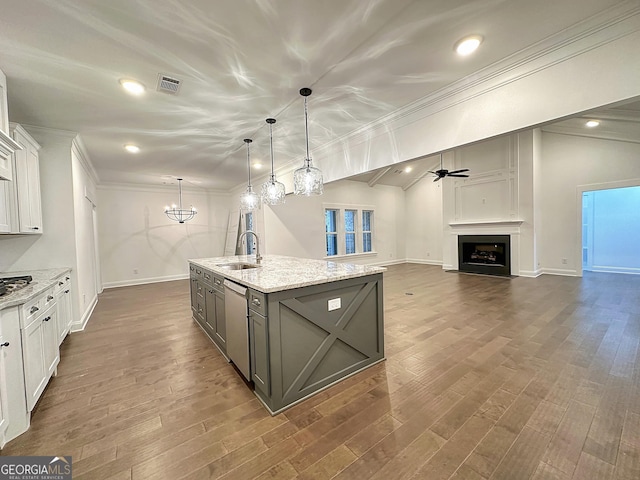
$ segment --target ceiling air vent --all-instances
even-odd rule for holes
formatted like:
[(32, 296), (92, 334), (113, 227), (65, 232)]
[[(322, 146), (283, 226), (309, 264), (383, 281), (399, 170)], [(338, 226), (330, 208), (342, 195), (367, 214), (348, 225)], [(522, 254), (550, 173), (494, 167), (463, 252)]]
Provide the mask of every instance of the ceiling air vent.
[(168, 75), (159, 74), (158, 78), (158, 82), (157, 91), (167, 93), (172, 95), (176, 95), (180, 88), (182, 81), (178, 79), (167, 76)]

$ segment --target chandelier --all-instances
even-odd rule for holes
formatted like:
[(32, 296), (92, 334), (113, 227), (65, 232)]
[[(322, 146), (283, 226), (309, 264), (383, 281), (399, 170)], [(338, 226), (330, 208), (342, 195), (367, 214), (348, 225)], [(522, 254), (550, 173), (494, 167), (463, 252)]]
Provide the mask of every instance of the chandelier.
[(294, 171), (294, 193), (297, 195), (321, 195), (323, 192), (323, 181), (322, 172), (317, 168), (312, 166), (312, 161), (309, 152), (308, 114), (307, 107), (307, 97), (311, 95), (312, 91), (310, 88), (301, 88), (300, 95), (304, 97), (305, 126), (306, 144), (306, 156), (303, 167), (299, 168)]
[(274, 171), (273, 137), (272, 130), (272, 126), (277, 121), (273, 118), (267, 118), (266, 121), (269, 125), (270, 141), (271, 165), (271, 174), (269, 180), (262, 185), (261, 192), (262, 201), (266, 204), (273, 205), (281, 204), (285, 202), (285, 187), (283, 183), (276, 181), (276, 177)]
[(192, 219), (198, 213), (195, 207), (191, 206), (190, 209), (182, 209), (182, 190), (181, 186), (182, 178), (178, 178), (179, 190), (179, 205), (173, 204), (170, 208), (169, 206), (165, 206), (164, 212), (170, 220), (176, 221), (180, 223), (184, 223)]
[(240, 200), (240, 208), (245, 211), (251, 211), (257, 208), (260, 208), (260, 197), (253, 190), (251, 183), (251, 175), (250, 152), (250, 143), (253, 141), (250, 139), (243, 139), (247, 146), (247, 153), (248, 175), (248, 183), (246, 191), (241, 195)]

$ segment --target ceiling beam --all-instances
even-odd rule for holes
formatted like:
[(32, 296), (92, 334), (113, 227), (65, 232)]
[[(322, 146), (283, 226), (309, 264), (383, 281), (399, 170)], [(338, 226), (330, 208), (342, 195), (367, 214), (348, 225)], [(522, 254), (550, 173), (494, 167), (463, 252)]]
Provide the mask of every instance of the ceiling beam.
[(368, 183), (369, 187), (373, 187), (374, 186), (380, 181), (382, 177), (390, 171), (392, 167), (391, 166), (386, 168), (385, 168), (378, 172)]

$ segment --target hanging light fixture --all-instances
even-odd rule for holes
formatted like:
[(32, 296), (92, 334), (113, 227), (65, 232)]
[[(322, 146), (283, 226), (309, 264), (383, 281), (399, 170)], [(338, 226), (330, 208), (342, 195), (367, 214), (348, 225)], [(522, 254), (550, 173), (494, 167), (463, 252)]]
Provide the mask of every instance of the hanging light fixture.
[(179, 188), (179, 205), (173, 204), (170, 208), (169, 206), (165, 206), (164, 212), (169, 219), (176, 221), (180, 223), (184, 223), (192, 219), (198, 213), (195, 207), (191, 206), (190, 209), (182, 209), (182, 190), (181, 186), (182, 178), (178, 178)]
[(322, 173), (319, 169), (312, 166), (312, 161), (309, 152), (308, 116), (307, 105), (307, 97), (311, 95), (312, 91), (310, 88), (301, 88), (300, 93), (304, 98), (305, 125), (306, 145), (306, 157), (304, 161), (304, 166), (294, 171), (294, 193), (297, 195), (321, 195), (323, 192), (323, 180)]
[(274, 171), (273, 137), (272, 132), (272, 127), (275, 122), (276, 124), (276, 119), (272, 118), (267, 118), (266, 121), (269, 125), (270, 141), (271, 167), (271, 174), (269, 180), (262, 185), (261, 192), (261, 197), (263, 202), (270, 205), (277, 205), (285, 202), (285, 187), (283, 183), (276, 181), (276, 177)]
[(260, 207), (260, 197), (253, 190), (251, 183), (251, 174), (250, 151), (250, 143), (252, 143), (252, 139), (243, 139), (247, 146), (247, 153), (248, 175), (248, 183), (246, 191), (241, 195), (240, 200), (240, 209), (247, 211), (251, 211), (255, 209)]

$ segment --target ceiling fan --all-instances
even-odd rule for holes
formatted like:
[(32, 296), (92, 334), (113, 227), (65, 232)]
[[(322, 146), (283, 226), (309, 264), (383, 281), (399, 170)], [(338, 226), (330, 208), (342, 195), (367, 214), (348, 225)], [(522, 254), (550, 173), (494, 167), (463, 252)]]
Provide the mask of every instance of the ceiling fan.
[(470, 177), (468, 175), (460, 173), (469, 171), (469, 169), (464, 169), (449, 171), (443, 168), (443, 157), (440, 153), (440, 169), (435, 171), (428, 171), (436, 176), (433, 182), (436, 182), (443, 178), (448, 176), (451, 177)]

